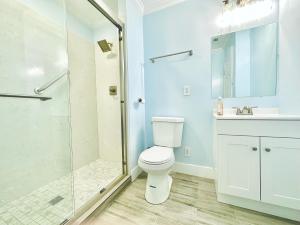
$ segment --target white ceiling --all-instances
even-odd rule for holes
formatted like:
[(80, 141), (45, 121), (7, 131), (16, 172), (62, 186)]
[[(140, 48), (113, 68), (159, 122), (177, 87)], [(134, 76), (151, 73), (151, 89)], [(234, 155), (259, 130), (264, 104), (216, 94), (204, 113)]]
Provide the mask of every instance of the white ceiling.
[(144, 13), (147, 14), (151, 13), (153, 12), (179, 3), (184, 1), (186, 0), (137, 0), (142, 2), (144, 6)]

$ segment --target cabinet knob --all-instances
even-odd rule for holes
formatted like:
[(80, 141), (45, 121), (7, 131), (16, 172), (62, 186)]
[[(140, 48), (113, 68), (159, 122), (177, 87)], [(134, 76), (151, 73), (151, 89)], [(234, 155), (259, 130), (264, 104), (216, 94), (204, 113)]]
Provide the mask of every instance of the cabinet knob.
[(253, 151), (257, 151), (259, 149), (257, 147), (253, 147), (252, 149)]
[(271, 149), (269, 148), (265, 148), (266, 153), (267, 152), (271, 152)]

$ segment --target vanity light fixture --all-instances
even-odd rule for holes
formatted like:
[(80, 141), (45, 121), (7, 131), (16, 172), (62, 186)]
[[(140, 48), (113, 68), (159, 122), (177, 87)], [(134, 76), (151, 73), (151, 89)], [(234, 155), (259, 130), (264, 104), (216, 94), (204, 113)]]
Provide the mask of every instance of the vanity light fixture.
[(223, 28), (242, 25), (242, 24), (261, 19), (270, 15), (274, 12), (275, 6), (274, 0), (224, 0), (223, 3), (224, 4), (222, 13), (217, 19), (217, 25)]

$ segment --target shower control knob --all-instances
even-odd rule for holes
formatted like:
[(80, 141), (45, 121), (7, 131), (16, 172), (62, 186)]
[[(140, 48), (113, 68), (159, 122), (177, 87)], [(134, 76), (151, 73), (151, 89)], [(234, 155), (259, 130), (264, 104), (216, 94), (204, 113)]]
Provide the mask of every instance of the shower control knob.
[(252, 149), (253, 151), (257, 151), (259, 149), (257, 147), (253, 147)]

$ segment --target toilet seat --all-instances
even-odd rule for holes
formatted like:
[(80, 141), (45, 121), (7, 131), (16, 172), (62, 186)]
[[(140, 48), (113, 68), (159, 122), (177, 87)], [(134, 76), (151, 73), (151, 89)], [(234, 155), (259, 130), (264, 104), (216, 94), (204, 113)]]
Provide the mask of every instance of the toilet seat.
[(139, 160), (146, 164), (151, 165), (160, 165), (168, 163), (174, 159), (174, 155), (173, 148), (158, 146), (154, 146), (142, 152), (140, 156)]

